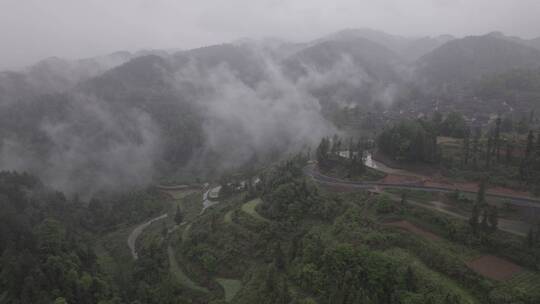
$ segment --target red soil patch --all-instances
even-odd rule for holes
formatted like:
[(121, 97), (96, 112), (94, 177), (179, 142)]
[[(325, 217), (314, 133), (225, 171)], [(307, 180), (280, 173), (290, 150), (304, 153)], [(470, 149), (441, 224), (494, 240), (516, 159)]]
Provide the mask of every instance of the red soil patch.
[(438, 236), (428, 231), (422, 229), (407, 221), (402, 220), (402, 221), (387, 223), (384, 225), (390, 226), (397, 227), (408, 231), (412, 233), (426, 238), (430, 240), (438, 240), (442, 239)]
[(513, 263), (503, 259), (491, 255), (487, 255), (466, 263), (469, 268), (483, 276), (492, 279), (499, 281), (504, 281), (509, 279), (516, 274), (522, 271), (521, 267)]

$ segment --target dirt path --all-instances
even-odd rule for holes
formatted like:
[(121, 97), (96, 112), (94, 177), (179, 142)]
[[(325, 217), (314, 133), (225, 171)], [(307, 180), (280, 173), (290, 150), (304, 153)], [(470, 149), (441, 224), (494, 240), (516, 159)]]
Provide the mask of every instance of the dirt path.
[(152, 219), (136, 227), (130, 234), (127, 239), (127, 243), (132, 255), (135, 260), (139, 257), (136, 251), (136, 241), (137, 239), (143, 231), (145, 229), (153, 223), (160, 220), (164, 219), (168, 217), (168, 214), (164, 214), (160, 216)]

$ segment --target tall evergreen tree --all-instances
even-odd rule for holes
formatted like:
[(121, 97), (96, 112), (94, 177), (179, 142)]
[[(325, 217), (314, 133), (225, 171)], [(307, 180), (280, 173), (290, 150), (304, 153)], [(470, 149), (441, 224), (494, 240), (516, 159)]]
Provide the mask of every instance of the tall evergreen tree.
[(527, 232), (526, 244), (528, 248), (532, 248), (534, 245), (534, 234), (532, 229), (533, 228), (529, 229), (528, 234)]
[(489, 231), (488, 216), (487, 208), (484, 208), (482, 213), (482, 217), (481, 226), (482, 230), (485, 232)]
[(501, 140), (500, 136), (501, 118), (497, 116), (496, 123), (494, 139), (494, 150), (496, 155), (496, 159), (498, 163), (500, 160), (500, 154)]
[(404, 191), (404, 194), (403, 192), (401, 196), (401, 200), (400, 202), (401, 206), (405, 206), (407, 202), (407, 195)]
[(465, 166), (468, 165), (469, 161), (470, 149), (470, 132), (469, 128), (465, 134), (465, 135), (463, 147), (463, 159), (462, 161)]
[(493, 138), (490, 136), (488, 139), (485, 156), (486, 158), (486, 164), (485, 162), (486, 169), (489, 169), (491, 165), (492, 150), (493, 144)]
[(365, 162), (365, 145), (363, 141), (361, 140), (359, 140), (357, 144), (356, 153), (357, 153), (358, 165), (359, 170), (360, 174), (361, 174), (365, 173), (366, 169)]
[(416, 292), (417, 288), (416, 279), (415, 275), (411, 266), (409, 265), (405, 273), (405, 281), (406, 289), (411, 292)]
[(266, 272), (265, 285), (267, 291), (270, 292), (274, 292), (276, 289), (276, 271), (275, 264), (273, 263), (271, 263), (268, 267)]
[(532, 154), (534, 147), (534, 135), (532, 131), (533, 130), (529, 131), (527, 138), (527, 143), (525, 153), (525, 159), (528, 160), (532, 155)]
[(182, 223), (183, 219), (183, 215), (180, 209), (180, 207), (181, 206), (177, 205), (176, 211), (174, 219), (176, 224), (179, 225)]
[(512, 163), (513, 151), (513, 143), (509, 141), (507, 144), (506, 151), (506, 164), (509, 165)]
[(325, 138), (322, 138), (320, 143), (316, 151), (317, 160), (320, 165), (325, 165), (328, 159), (328, 154), (330, 150), (330, 143), (328, 138), (324, 137)]
[(489, 210), (488, 219), (488, 221), (491, 231), (496, 231), (498, 227), (498, 210), (496, 206), (492, 206)]
[(473, 139), (472, 155), (473, 159), (473, 165), (475, 169), (478, 168), (478, 160), (479, 146), (480, 134), (480, 130), (478, 129), (477, 128)]
[(289, 304), (291, 300), (291, 298), (289, 290), (288, 283), (286, 279), (284, 279), (282, 283), (282, 285), (280, 289), (279, 294), (277, 301), (278, 304)]
[(486, 185), (486, 180), (487, 179), (483, 178), (479, 185), (479, 189), (477, 193), (477, 197), (476, 202), (479, 206), (483, 206), (485, 203)]
[(477, 202), (473, 207), (473, 209), (471, 213), (471, 216), (469, 220), (469, 223), (472, 229), (474, 235), (475, 234), (476, 234), (478, 230), (479, 218), (479, 208)]
[(280, 270), (280, 271), (285, 269), (285, 257), (283, 252), (281, 246), (280, 242), (276, 242), (274, 246), (273, 254), (274, 258), (274, 262), (277, 269)]

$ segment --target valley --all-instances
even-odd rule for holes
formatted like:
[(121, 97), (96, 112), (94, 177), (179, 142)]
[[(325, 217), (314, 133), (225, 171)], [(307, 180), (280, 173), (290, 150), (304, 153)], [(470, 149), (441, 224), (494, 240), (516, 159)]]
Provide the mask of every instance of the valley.
[[(85, 53), (108, 49), (95, 38), (112, 35), (130, 50), (89, 57), (46, 58), (23, 68), (0, 70), (0, 304), (413, 304), (540, 304), (540, 39), (484, 30), (507, 20), (499, 16), (478, 28), (467, 22), (459, 26), (432, 28), (440, 17), (434, 13), (419, 32), (409, 18), (402, 30), (416, 35), (392, 34), (364, 27), (348, 28), (343, 26), (405, 11), (404, 4), (380, 4), (382, 12), (361, 19), (349, 5), (310, 11), (307, 5), (274, 3), (257, 11), (258, 3), (211, 4), (197, 12), (188, 9), (201, 3), (183, 4), (182, 9), (158, 13), (157, 7), (173, 4), (146, 2), (136, 9), (112, 10), (93, 18), (85, 33), (104, 28), (99, 35), (85, 35)], [(65, 13), (60, 8), (44, 22), (43, 32), (59, 33), (88, 19), (57, 25), (56, 18)], [(41, 29), (14, 10), (6, 10), (18, 18), (2, 18), (23, 32)], [(34, 49), (5, 45), (8, 51), (45, 53), (55, 40), (37, 39), (48, 42)], [(356, 14), (329, 27), (318, 27), (334, 14), (350, 11)], [(274, 24), (258, 34), (255, 23), (299, 21), (292, 28)], [(275, 15), (275, 8), (294, 9), (302, 18)], [(224, 18), (245, 6), (254, 10), (243, 17)], [(151, 36), (148, 50), (132, 50), (146, 36)], [(143, 22), (128, 22), (129, 14), (152, 15)], [(474, 19), (484, 18), (503, 4), (492, 4)], [(15, 28), (6, 41), (24, 39)], [(73, 43), (75, 31), (61, 44), (81, 48)], [(441, 4), (437, 12), (468, 2)], [(283, 37), (263, 37), (282, 28)], [(250, 31), (233, 32), (235, 22)], [(462, 20), (463, 14), (449, 14), (449, 20)], [(194, 18), (192, 26), (174, 26)], [(514, 3), (505, 15), (524, 5)], [(469, 27), (461, 33), (441, 31)], [(160, 33), (147, 29), (167, 25)], [(513, 22), (514, 28), (534, 21)], [(0, 64), (10, 61), (0, 54)], [(53, 1), (40, 9), (55, 7)]]

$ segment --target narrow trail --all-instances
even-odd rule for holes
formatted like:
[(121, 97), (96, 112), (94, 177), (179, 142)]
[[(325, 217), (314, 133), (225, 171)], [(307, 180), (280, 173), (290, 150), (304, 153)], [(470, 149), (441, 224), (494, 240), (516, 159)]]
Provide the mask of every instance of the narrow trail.
[(134, 260), (138, 259), (138, 255), (136, 249), (136, 241), (137, 239), (144, 230), (145, 229), (153, 223), (157, 221), (159, 221), (168, 217), (168, 214), (164, 214), (160, 216), (152, 219), (142, 224), (141, 224), (135, 228), (133, 230), (128, 237), (127, 240), (128, 247), (129, 247)]

